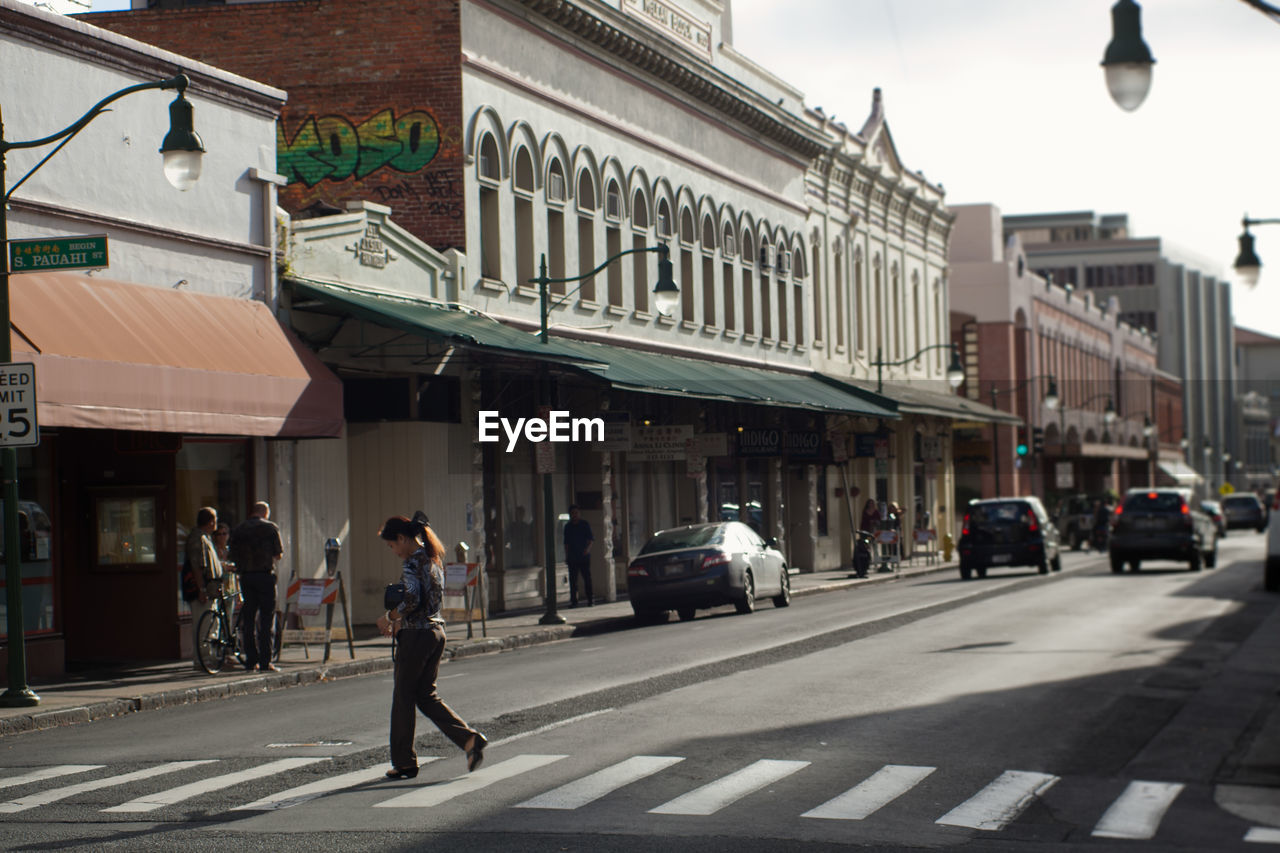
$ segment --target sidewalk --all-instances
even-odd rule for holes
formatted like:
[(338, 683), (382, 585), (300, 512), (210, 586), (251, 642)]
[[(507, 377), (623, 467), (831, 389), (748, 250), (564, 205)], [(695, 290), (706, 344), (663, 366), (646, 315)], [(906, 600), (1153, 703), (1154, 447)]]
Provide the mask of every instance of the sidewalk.
[[(22, 708), (0, 707), (0, 736), (124, 715), (130, 713), (254, 693), (382, 671), (391, 671), (391, 640), (376, 633), (371, 625), (355, 628), (354, 660), (345, 639), (332, 642), (329, 663), (323, 663), (323, 646), (286, 645), (277, 664), (280, 673), (248, 673), (232, 662), (217, 676), (194, 670), (190, 659), (69, 674), (50, 680), (33, 680), (29, 687), (41, 698), (38, 706)], [(625, 597), (617, 601), (572, 609), (562, 606), (558, 613), (566, 620), (564, 624), (542, 625), (543, 609), (498, 614), (488, 618), (482, 638), (480, 621), (474, 621), (470, 639), (466, 623), (449, 623), (445, 659), (456, 659), (621, 629), (633, 624), (632, 609)], [(940, 558), (932, 564), (918, 558), (897, 573), (873, 574), (862, 580), (851, 579), (848, 569), (791, 575), (792, 597), (822, 593), (932, 572), (955, 570), (956, 562), (944, 563)]]

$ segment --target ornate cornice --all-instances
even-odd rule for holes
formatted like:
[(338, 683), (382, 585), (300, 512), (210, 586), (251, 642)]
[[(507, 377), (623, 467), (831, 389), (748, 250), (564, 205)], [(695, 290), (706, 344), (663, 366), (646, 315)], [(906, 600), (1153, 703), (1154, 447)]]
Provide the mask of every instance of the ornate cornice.
[(789, 115), (767, 109), (759, 95), (709, 64), (691, 55), (683, 55), (673, 48), (664, 49), (568, 0), (510, 0), (547, 19), (549, 23), (586, 41), (677, 89), (699, 102), (808, 160), (815, 159), (827, 149), (829, 142), (820, 131)]

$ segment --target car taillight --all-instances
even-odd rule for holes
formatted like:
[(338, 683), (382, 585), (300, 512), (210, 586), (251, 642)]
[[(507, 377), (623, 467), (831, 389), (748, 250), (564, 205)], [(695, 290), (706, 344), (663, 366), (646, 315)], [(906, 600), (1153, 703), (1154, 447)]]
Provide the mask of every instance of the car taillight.
[(636, 562), (631, 564), (628, 568), (628, 577), (649, 577), (649, 573), (645, 567), (640, 563)]
[(969, 526), (970, 516), (967, 512), (964, 516), (962, 526), (962, 536), (966, 536), (969, 535)]
[(1033, 512), (1028, 512), (1027, 517), (1028, 530), (1033, 533), (1039, 530), (1037, 520)]
[(1186, 501), (1182, 502), (1180, 510), (1183, 515), (1190, 515), (1190, 509)]
[(1117, 505), (1114, 511), (1114, 516), (1118, 517), (1122, 514), (1123, 510), (1123, 505)]
[(703, 557), (701, 568), (705, 570), (713, 567), (730, 563), (731, 559), (729, 554), (724, 552), (713, 552)]

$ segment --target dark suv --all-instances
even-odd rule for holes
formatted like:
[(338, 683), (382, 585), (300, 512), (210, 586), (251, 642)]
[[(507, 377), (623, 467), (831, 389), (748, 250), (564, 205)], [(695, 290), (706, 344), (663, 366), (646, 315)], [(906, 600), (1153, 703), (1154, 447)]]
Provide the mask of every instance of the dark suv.
[(1073, 551), (1079, 550), (1089, 543), (1095, 516), (1095, 505), (1099, 499), (1082, 494), (1064, 496), (1058, 505), (1054, 521), (1059, 533), (1063, 545)]
[(1143, 559), (1168, 559), (1188, 562), (1191, 571), (1199, 571), (1203, 565), (1213, 569), (1217, 558), (1217, 532), (1213, 520), (1193, 504), (1189, 490), (1172, 488), (1129, 489), (1114, 515), (1109, 548), (1111, 570), (1121, 574), (1127, 561), (1132, 572), (1137, 572)]
[(1268, 520), (1268, 511), (1259, 498), (1252, 494), (1233, 494), (1225, 497), (1220, 501), (1228, 530), (1238, 528), (1253, 528), (1260, 532), (1266, 528)]
[(1060, 543), (1058, 531), (1038, 498), (1037, 497), (997, 498), (972, 502), (966, 509), (959, 546), (959, 568), (961, 579), (968, 580), (975, 571), (981, 579), (991, 566), (1036, 566), (1041, 574), (1061, 570)]

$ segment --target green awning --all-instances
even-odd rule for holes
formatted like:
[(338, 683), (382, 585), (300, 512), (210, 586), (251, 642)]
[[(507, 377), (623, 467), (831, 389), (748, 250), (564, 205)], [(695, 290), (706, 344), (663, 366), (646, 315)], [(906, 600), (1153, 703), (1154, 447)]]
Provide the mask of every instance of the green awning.
[[(1021, 425), (1025, 422), (1018, 416), (956, 394), (938, 391), (919, 383), (893, 381), (885, 382), (881, 393), (895, 402), (900, 414), (916, 414), (942, 418), (964, 423), (997, 423)], [(840, 379), (824, 376), (824, 380), (843, 387), (864, 390), (869, 393), (876, 383), (870, 380)]]
[(601, 367), (587, 368), (588, 372), (600, 376), (616, 388), (633, 391), (859, 415), (896, 420), (899, 416), (892, 400), (862, 389), (833, 387), (811, 372), (787, 372), (714, 361), (686, 358), (634, 349), (592, 343), (563, 341), (559, 343), (578, 353), (583, 359), (601, 363)]
[(328, 312), (349, 316), (382, 326), (435, 339), (447, 345), (465, 347), (542, 360), (580, 364), (589, 360), (586, 356), (567, 348), (561, 340), (554, 339), (543, 345), (535, 334), (516, 329), (479, 314), (433, 302), (289, 277), (284, 283), (293, 290), (296, 310), (315, 310), (304, 301), (318, 300)]

